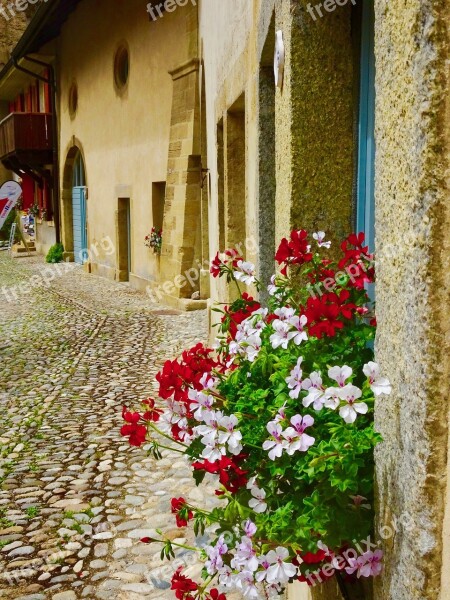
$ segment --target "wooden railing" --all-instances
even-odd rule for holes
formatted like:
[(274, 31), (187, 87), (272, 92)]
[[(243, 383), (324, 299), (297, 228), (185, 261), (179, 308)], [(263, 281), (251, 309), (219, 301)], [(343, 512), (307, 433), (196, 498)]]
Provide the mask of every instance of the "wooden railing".
[(52, 128), (52, 115), (47, 113), (12, 113), (0, 122), (0, 159), (17, 152), (47, 151), (51, 151), (53, 145)]

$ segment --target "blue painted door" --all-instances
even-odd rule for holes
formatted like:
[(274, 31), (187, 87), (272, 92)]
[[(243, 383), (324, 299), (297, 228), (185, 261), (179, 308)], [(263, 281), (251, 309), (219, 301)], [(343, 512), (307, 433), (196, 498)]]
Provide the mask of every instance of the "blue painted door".
[(373, 0), (365, 0), (362, 4), (361, 60), (360, 73), (359, 139), (358, 160), (357, 203), (357, 230), (365, 232), (370, 251), (374, 251), (375, 225), (375, 203), (374, 192), (375, 170), (375, 64), (374, 41), (374, 7)]
[(87, 259), (87, 231), (86, 208), (86, 187), (74, 187), (72, 190), (73, 227), (74, 260), (76, 263), (83, 264)]

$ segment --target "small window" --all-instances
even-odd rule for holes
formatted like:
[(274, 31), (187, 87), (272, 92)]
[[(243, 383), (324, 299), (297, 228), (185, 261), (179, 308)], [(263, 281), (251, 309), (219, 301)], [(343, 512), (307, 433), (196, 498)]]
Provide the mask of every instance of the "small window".
[(152, 224), (157, 230), (162, 230), (163, 226), (164, 212), (165, 204), (166, 182), (154, 182), (152, 185), (152, 217), (153, 219)]
[(114, 79), (117, 90), (123, 90), (126, 86), (128, 82), (129, 72), (129, 53), (128, 49), (125, 45), (121, 45), (116, 52), (114, 62)]
[(71, 87), (69, 91), (68, 105), (70, 117), (73, 119), (77, 111), (78, 105), (78, 91), (77, 84), (74, 82)]

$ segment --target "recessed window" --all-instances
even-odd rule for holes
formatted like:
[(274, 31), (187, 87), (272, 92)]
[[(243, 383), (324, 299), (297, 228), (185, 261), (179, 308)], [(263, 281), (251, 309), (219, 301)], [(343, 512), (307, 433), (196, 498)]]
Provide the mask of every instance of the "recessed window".
[(116, 52), (114, 62), (114, 79), (116, 87), (120, 90), (124, 89), (127, 85), (129, 74), (129, 53), (128, 49), (125, 45), (121, 45)]
[(68, 106), (70, 115), (73, 119), (77, 111), (78, 105), (78, 91), (77, 84), (73, 83), (69, 91)]

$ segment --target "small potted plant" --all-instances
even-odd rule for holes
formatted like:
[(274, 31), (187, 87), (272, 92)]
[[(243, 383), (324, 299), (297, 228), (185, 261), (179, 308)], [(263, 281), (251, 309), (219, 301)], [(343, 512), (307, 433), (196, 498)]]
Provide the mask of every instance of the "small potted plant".
[(382, 570), (382, 550), (370, 542), (374, 533), (374, 448), (382, 439), (373, 426), (375, 398), (391, 392), (391, 385), (375, 361), (372, 344), (377, 324), (365, 285), (375, 281), (374, 259), (364, 241), (364, 234), (352, 234), (342, 242), (338, 261), (334, 260), (323, 232), (310, 234), (300, 229), (282, 240), (275, 257), (279, 267), (268, 288), (269, 299), (266, 307), (241, 287), (262, 288), (254, 267), (233, 248), (211, 261), (211, 275), (225, 278), (236, 287), (240, 295), (230, 306), (214, 308), (222, 315), (214, 349), (198, 344), (176, 360), (167, 360), (157, 377), (160, 399), (143, 399), (141, 413), (124, 406), (122, 434), (135, 446), (143, 446), (156, 458), (161, 458), (161, 449), (167, 447), (187, 457), (197, 486), (209, 474), (206, 485), (211, 495), (222, 499), (222, 503), (211, 510), (180, 497), (170, 500), (177, 526), (184, 529), (191, 521), (197, 538), (207, 530), (209, 541), (197, 547), (177, 542), (161, 533), (142, 542), (162, 544), (161, 558), (174, 558), (176, 548), (197, 552), (204, 565), (200, 581), (194, 581), (177, 569), (170, 584), (178, 600), (226, 600), (228, 591), (254, 600), (281, 597), (287, 584), (300, 580), (312, 587), (334, 578), (346, 600), (360, 600), (362, 580), (378, 576)]
[(161, 254), (162, 242), (162, 230), (155, 227), (152, 227), (151, 233), (145, 237), (145, 242), (144, 242), (147, 247), (152, 248), (155, 254)]

